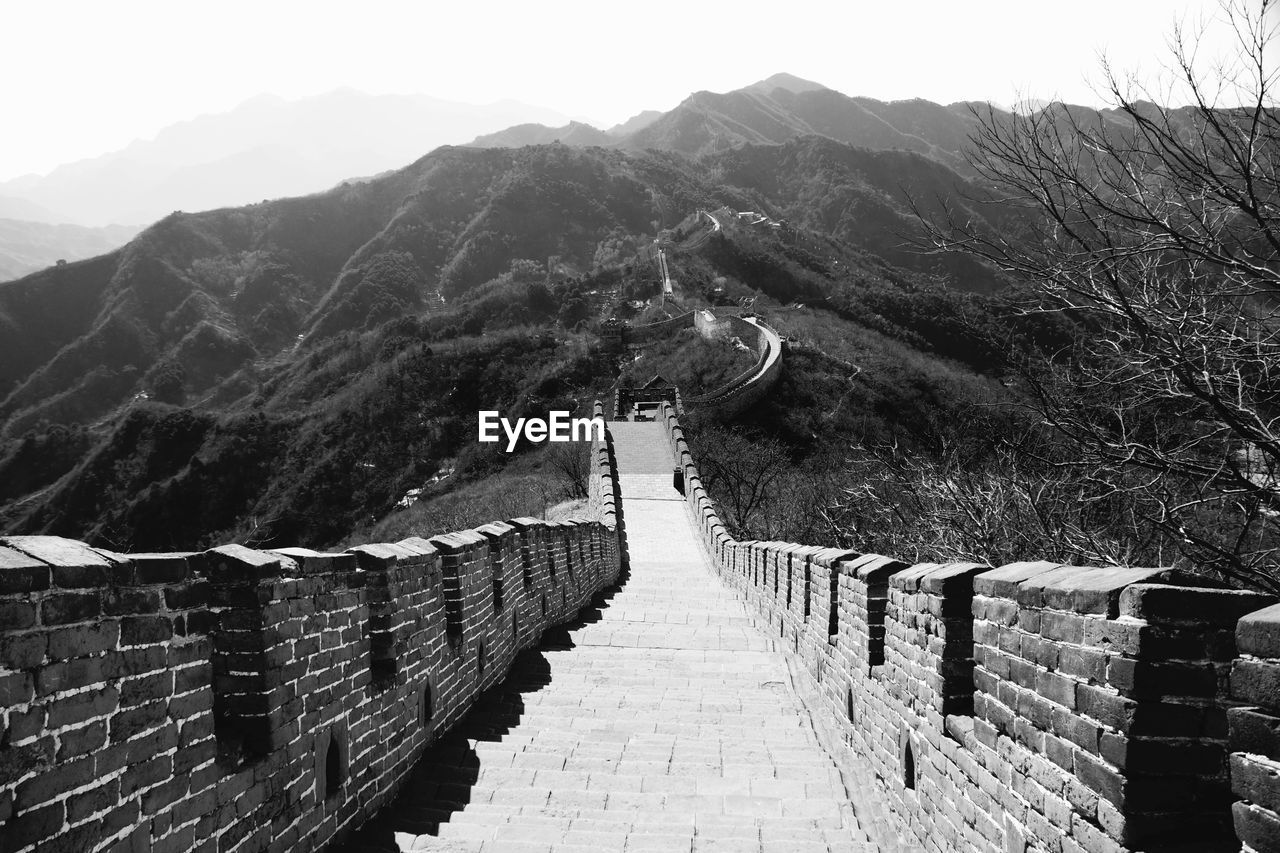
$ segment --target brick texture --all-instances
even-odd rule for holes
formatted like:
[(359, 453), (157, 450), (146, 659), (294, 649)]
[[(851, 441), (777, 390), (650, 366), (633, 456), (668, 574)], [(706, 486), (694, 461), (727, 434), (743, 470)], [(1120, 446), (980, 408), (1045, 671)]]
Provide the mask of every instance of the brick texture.
[(1278, 849), (1280, 816), (1280, 608), (1270, 596), (1206, 587), (1203, 581), (1169, 569), (1063, 566), (1038, 561), (993, 568), (968, 564), (910, 566), (880, 555), (856, 555), (792, 543), (736, 541), (727, 533), (704, 487), (670, 406), (663, 413), (673, 456), (682, 467), (688, 513), (712, 562), (809, 681), (811, 712), (828, 726), (830, 748), (870, 761), (894, 808), (913, 831), (921, 849), (1066, 853), (1145, 850)]

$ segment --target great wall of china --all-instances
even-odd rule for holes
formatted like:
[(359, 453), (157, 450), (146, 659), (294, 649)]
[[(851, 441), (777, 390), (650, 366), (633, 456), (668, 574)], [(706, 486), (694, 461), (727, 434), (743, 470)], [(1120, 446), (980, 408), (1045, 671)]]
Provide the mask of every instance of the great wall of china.
[[(201, 553), (119, 555), (54, 537), (9, 537), (0, 548), (0, 682), (4, 735), (0, 747), (0, 818), (5, 851), (173, 850), (246, 851), (330, 848), (393, 799), (426, 746), (457, 725), (483, 692), (501, 683), (520, 650), (536, 646), (545, 628), (571, 620), (598, 593), (614, 584), (627, 560), (621, 515), (629, 492), (639, 508), (677, 499), (715, 574), (739, 597), (769, 649), (787, 660), (818, 737), (848, 779), (872, 779), (909, 841), (901, 849), (1004, 851), (1250, 850), (1268, 853), (1280, 845), (1280, 604), (1261, 594), (1208, 587), (1171, 570), (1018, 564), (994, 568), (970, 564), (908, 566), (894, 559), (789, 543), (737, 541), (730, 537), (702, 485), (673, 408), (666, 406), (659, 423), (610, 425), (609, 441), (592, 447), (591, 518), (563, 524), (522, 519), (432, 538), (357, 547), (343, 554), (224, 547)], [(855, 824), (871, 794), (865, 786), (851, 796)], [(692, 578), (704, 569), (687, 558), (678, 570)]]
[[(730, 313), (719, 316), (711, 309), (699, 309), (668, 319), (623, 330), (623, 342), (633, 345), (644, 345), (684, 329), (694, 329), (706, 339), (730, 340), (734, 338), (749, 343), (757, 355), (756, 363), (742, 373), (701, 395), (690, 395), (679, 398), (679, 407), (703, 411), (714, 410), (721, 418), (732, 418), (760, 400), (775, 383), (783, 369), (784, 345), (780, 336), (759, 318), (745, 317)], [(614, 415), (622, 417), (626, 408), (619, 395), (614, 402)], [(644, 396), (631, 393), (632, 401)]]
[[(676, 849), (850, 849), (1060, 853), (1146, 851), (1280, 851), (1280, 605), (1271, 596), (1210, 586), (1204, 579), (1161, 568), (903, 563), (890, 557), (791, 543), (734, 540), (705, 491), (674, 407), (658, 401), (656, 422), (611, 422), (605, 442), (594, 442), (587, 517), (568, 522), (516, 519), (425, 539), (359, 546), (339, 554), (226, 546), (199, 553), (121, 555), (57, 537), (0, 537), (0, 852), (395, 850), (391, 837), (438, 839), (447, 850)], [(599, 647), (588, 681), (554, 689), (554, 674), (534, 685), (554, 707), (582, 705), (550, 738), (520, 713), (495, 723), (502, 749), (492, 768), (477, 745), (459, 779), (430, 783), (425, 807), (413, 775), (439, 756), (426, 752), (463, 724), (553, 626), (571, 623), (570, 661)], [(684, 405), (732, 416), (764, 395), (782, 370), (783, 342), (764, 322), (703, 310), (627, 331), (635, 344), (684, 328), (753, 345), (758, 360), (747, 372)], [(641, 609), (611, 614), (599, 594), (635, 588)], [(703, 666), (693, 683), (676, 682), (689, 658)]]

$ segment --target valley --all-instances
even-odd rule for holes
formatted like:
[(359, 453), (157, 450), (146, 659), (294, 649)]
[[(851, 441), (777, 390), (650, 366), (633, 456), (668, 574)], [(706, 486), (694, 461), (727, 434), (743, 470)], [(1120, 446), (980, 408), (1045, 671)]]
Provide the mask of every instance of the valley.
[[(442, 148), (395, 172), (312, 196), (163, 218), (120, 250), (0, 285), (0, 520), (12, 531), (59, 532), (118, 548), (176, 548), (240, 537), (326, 546), (398, 512), (396, 502), (446, 467), (459, 473), (425, 492), (426, 498), (541, 462), (533, 450), (498, 459), (473, 446), (464, 415), (479, 408), (534, 414), (556, 407), (575, 410), (617, 383), (621, 364), (598, 337), (600, 321), (654, 305), (633, 320), (749, 299), (764, 318), (800, 302), (820, 304), (846, 336), (861, 337), (876, 327), (929, 349), (910, 304), (961, 300), (978, 305), (997, 284), (993, 270), (958, 277), (927, 256), (892, 250), (913, 227), (903, 175), (923, 194), (966, 179), (917, 153), (858, 150), (819, 136), (700, 157), (660, 150), (634, 151), (552, 143), (520, 148)], [(955, 357), (954, 350), (922, 355), (921, 367)], [(664, 234), (678, 236), (655, 257), (649, 246)], [(964, 368), (978, 385), (990, 362)], [(172, 517), (165, 524), (142, 524), (160, 508)], [(767, 223), (788, 222), (785, 237)], [(738, 220), (735, 211), (768, 211)]]

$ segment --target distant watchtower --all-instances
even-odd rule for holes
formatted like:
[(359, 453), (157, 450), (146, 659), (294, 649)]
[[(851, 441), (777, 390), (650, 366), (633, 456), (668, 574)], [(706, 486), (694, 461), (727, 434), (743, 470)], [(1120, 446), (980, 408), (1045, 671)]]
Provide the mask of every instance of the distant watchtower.
[(682, 407), (678, 390), (675, 384), (659, 373), (639, 388), (629, 387), (619, 388), (615, 406), (615, 414), (617, 418), (635, 421), (650, 421), (655, 419), (664, 401), (670, 403), (679, 411)]
[(607, 349), (619, 351), (624, 348), (626, 324), (614, 316), (601, 323), (599, 335)]

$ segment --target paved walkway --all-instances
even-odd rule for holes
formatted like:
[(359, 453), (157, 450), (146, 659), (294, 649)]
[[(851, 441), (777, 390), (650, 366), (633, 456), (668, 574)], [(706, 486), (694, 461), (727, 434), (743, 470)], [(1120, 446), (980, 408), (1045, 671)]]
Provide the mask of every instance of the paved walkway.
[(624, 509), (630, 509), (637, 501), (654, 500), (666, 500), (683, 501), (683, 497), (674, 487), (674, 463), (665, 429), (658, 422), (610, 422), (609, 428), (613, 441), (621, 492), (626, 503)]
[[(630, 574), (604, 605), (568, 631), (549, 634), (543, 648), (520, 658), (502, 693), (480, 706), (422, 762), (399, 801), (363, 828), (348, 850), (553, 851), (879, 851), (859, 827), (840, 773), (817, 742), (790, 681), (784, 659), (750, 623), (743, 605), (718, 581), (701, 553), (678, 495), (671, 487), (669, 453), (659, 424), (613, 424), (631, 561)], [(666, 469), (666, 492), (657, 479)]]

